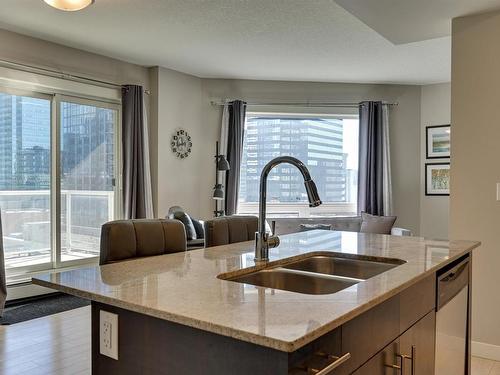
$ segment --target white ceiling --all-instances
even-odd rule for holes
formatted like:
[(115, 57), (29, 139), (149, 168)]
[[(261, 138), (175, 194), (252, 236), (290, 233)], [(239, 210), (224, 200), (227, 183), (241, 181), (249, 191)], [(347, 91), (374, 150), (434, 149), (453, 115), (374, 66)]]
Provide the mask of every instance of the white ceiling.
[[(362, 21), (332, 0), (97, 0), (94, 5), (81, 12), (67, 13), (52, 9), (40, 0), (0, 0), (0, 28), (6, 29), (147, 66), (159, 65), (202, 77), (342, 82), (404, 83), (421, 84), (448, 81), (450, 77), (450, 54), (449, 21), (451, 17), (470, 10), (462, 4), (482, 4), (478, 7), (490, 6), (500, 0), (378, 0), (379, 7), (373, 8), (374, 0), (337, 0), (352, 12), (360, 17)], [(422, 4), (429, 7), (437, 2), (447, 5), (418, 12)], [(430, 38), (440, 38), (396, 45), (390, 41), (420, 40)], [(473, 5), (474, 11), (482, 10)]]
[(449, 36), (451, 28), (451, 18), (478, 13), (498, 8), (500, 4), (499, 0), (376, 0), (336, 0), (336, 2), (376, 31), (395, 44), (402, 44)]

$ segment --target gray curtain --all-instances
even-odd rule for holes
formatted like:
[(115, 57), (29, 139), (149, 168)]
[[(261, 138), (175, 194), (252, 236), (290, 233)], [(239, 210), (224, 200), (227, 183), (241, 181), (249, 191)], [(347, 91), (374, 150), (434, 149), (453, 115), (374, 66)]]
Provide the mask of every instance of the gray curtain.
[(148, 218), (152, 217), (152, 207), (151, 186), (149, 164), (149, 154), (147, 134), (147, 128), (144, 105), (144, 100), (143, 96), (144, 90), (142, 86), (130, 85), (125, 85), (122, 89), (122, 142), (123, 164), (123, 185), (124, 219)]
[(236, 100), (228, 104), (229, 115), (228, 122), (227, 156), (230, 166), (230, 170), (226, 172), (226, 184), (225, 207), (226, 215), (231, 215), (236, 214), (237, 209), (239, 185), (240, 183), (240, 170), (242, 155), (246, 109), (246, 102)]
[(359, 108), (359, 161), (358, 184), (358, 213), (365, 212), (374, 215), (392, 215), (392, 195), (390, 171), (390, 151), (387, 106), (380, 102), (369, 101), (360, 103)]
[(5, 303), (7, 295), (6, 280), (6, 274), (4, 260), (3, 237), (2, 231), (2, 227), (1, 212), (0, 214), (0, 316), (2, 316)]

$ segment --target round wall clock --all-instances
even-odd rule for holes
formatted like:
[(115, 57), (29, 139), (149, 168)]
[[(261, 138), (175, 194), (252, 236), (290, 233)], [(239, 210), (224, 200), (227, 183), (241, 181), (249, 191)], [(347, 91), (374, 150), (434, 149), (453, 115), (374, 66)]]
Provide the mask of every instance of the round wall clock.
[(172, 135), (171, 144), (172, 151), (178, 158), (183, 159), (188, 157), (191, 152), (192, 146), (191, 136), (183, 129), (179, 129)]

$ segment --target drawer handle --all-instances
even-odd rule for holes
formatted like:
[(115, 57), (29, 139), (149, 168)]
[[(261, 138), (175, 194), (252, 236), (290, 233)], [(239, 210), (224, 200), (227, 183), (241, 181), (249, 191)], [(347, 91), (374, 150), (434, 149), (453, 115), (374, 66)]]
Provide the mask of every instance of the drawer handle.
[(385, 364), (385, 367), (391, 368), (396, 370), (400, 371), (401, 374), (404, 375), (404, 368), (405, 370), (404, 363), (404, 356), (399, 354), (396, 354), (396, 362), (398, 357), (399, 358), (401, 359), (401, 363), (400, 365), (394, 364)]
[(320, 352), (316, 353), (316, 354), (323, 357), (327, 357), (328, 359), (332, 359), (336, 360), (322, 369), (321, 370), (312, 368), (308, 371), (312, 374), (317, 375), (326, 375), (330, 373), (332, 371), (351, 358), (351, 354), (349, 352), (345, 354), (340, 357), (335, 356)]
[(410, 360), (411, 362), (411, 375), (415, 375), (416, 369), (416, 347), (412, 345), (411, 350), (411, 356), (403, 354), (397, 354), (395, 355), (401, 359), (401, 364), (400, 366), (396, 365), (387, 365), (385, 366), (390, 367), (401, 371), (401, 375), (405, 373), (404, 368), (405, 370), (405, 360)]

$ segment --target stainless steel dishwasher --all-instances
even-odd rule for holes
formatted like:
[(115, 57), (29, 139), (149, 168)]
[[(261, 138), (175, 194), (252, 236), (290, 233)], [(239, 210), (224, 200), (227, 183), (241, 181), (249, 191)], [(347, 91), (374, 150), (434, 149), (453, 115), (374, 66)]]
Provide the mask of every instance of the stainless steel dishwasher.
[(468, 362), (466, 359), (469, 354), (468, 339), (469, 271), (470, 264), (468, 255), (466, 258), (453, 263), (437, 274), (436, 350), (435, 375), (459, 375), (468, 374)]

